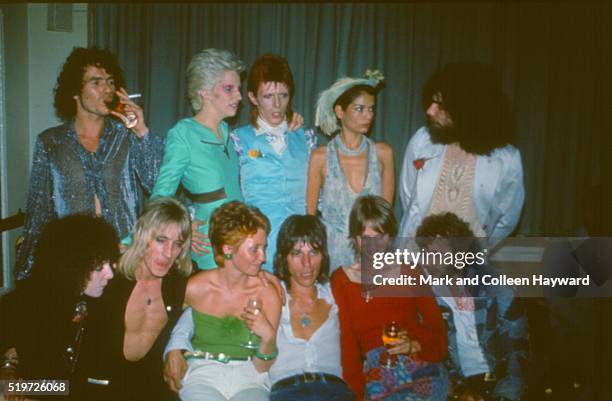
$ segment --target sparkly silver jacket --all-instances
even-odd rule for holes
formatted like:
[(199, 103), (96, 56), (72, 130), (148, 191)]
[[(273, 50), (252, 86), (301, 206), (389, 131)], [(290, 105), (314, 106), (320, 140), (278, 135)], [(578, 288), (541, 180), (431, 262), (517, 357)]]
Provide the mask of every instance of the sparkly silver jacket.
[(95, 214), (94, 194), (99, 198), (103, 217), (115, 228), (120, 238), (126, 237), (136, 221), (143, 196), (152, 190), (163, 156), (164, 138), (151, 132), (140, 139), (122, 124), (106, 117), (104, 130), (95, 154), (87, 151), (80, 143), (72, 122), (45, 130), (37, 138), (35, 147), (26, 207), (26, 217), (24, 231), (24, 240), (18, 252), (15, 271), (17, 280), (29, 277), (38, 238), (45, 224), (52, 219), (78, 213)]

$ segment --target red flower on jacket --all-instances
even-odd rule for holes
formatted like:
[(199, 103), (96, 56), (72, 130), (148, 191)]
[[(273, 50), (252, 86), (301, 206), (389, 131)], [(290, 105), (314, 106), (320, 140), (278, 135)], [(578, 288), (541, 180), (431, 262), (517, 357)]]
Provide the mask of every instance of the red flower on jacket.
[(421, 170), (424, 166), (426, 159), (422, 158), (418, 158), (420, 159), (415, 159), (413, 162), (414, 168), (415, 166), (416, 170)]

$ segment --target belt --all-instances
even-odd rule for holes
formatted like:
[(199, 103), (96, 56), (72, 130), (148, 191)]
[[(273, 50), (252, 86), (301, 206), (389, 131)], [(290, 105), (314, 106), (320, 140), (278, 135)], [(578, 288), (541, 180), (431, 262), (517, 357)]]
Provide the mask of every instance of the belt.
[(223, 187), (216, 190), (204, 193), (194, 194), (190, 192), (185, 188), (183, 188), (185, 194), (192, 202), (197, 203), (210, 203), (219, 200), (226, 199), (227, 195), (225, 189)]
[(288, 387), (301, 384), (305, 384), (317, 382), (328, 382), (342, 384), (346, 384), (342, 379), (334, 375), (329, 374), (325, 373), (320, 373), (307, 372), (295, 375), (278, 381), (272, 386), (271, 390), (277, 390)]
[(248, 361), (252, 360), (252, 356), (242, 357), (233, 357), (228, 354), (222, 353), (216, 354), (208, 352), (200, 351), (195, 351), (191, 352), (187, 351), (183, 354), (186, 359), (199, 359), (212, 360), (223, 363), (227, 363), (231, 361)]

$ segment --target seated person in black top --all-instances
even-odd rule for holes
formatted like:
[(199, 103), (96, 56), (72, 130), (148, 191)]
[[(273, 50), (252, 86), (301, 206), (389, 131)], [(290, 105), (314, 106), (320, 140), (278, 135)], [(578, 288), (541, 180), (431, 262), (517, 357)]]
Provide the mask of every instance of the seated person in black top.
[[(15, 293), (5, 300), (15, 304), (6, 310), (16, 311), (9, 316), (5, 314), (0, 324), (7, 349), (0, 350), (4, 357), (3, 368), (4, 378), (43, 379), (55, 379), (70, 380), (70, 400), (84, 400), (78, 395), (82, 392), (94, 356), (84, 351), (84, 345), (93, 338), (90, 328), (89, 308), (102, 294), (107, 284), (113, 277), (113, 266), (119, 257), (118, 238), (114, 228), (101, 218), (83, 215), (74, 215), (51, 221), (43, 230), (35, 255), (32, 277), (23, 283)], [(53, 400), (62, 399), (54, 396)]]
[(104, 297), (92, 315), (96, 329), (95, 334), (100, 337), (96, 346), (105, 348), (98, 351), (97, 371), (89, 379), (91, 385), (86, 401), (98, 400), (129, 401), (141, 400), (151, 401), (171, 399), (172, 395), (162, 378), (162, 352), (170, 336), (171, 330), (182, 311), (187, 277), (191, 271), (190, 245), (191, 233), (189, 214), (183, 205), (171, 198), (157, 198), (149, 203), (133, 229), (133, 240), (121, 257), (115, 279), (108, 287)]

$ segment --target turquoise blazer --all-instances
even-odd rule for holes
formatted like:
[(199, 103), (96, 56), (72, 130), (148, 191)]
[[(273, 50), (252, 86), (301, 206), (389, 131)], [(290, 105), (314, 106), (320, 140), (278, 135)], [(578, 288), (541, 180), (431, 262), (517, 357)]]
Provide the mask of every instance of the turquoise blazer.
[(252, 125), (247, 125), (237, 129), (230, 134), (240, 161), (240, 183), (245, 202), (260, 209), (270, 219), (271, 231), (268, 237), (265, 262), (263, 268), (269, 272), (273, 272), (273, 261), (276, 250), (276, 242), (280, 226), (287, 217), (293, 214), (306, 214), (305, 200), (307, 173), (310, 152), (316, 145), (316, 137), (314, 131), (301, 129), (285, 133), (287, 146), (281, 155), (277, 154), (270, 144), (265, 134), (257, 135)]
[[(239, 166), (238, 157), (230, 141), (228, 125), (223, 120), (219, 127), (223, 137), (222, 143), (213, 132), (192, 118), (186, 118), (179, 121), (168, 133), (162, 165), (155, 185), (153, 190), (152, 197), (166, 196), (174, 196), (180, 183), (190, 194), (203, 194), (225, 190), (225, 195), (220, 199), (204, 203), (191, 202), (187, 205), (195, 212), (195, 219), (204, 221), (203, 225), (198, 228), (201, 233), (208, 234), (208, 225), (212, 212), (219, 206), (227, 202), (235, 200), (243, 201), (239, 183)], [(209, 247), (210, 253), (206, 255), (198, 255), (192, 252), (192, 258), (197, 264), (200, 269), (211, 269), (217, 267), (214, 258), (212, 248)]]

